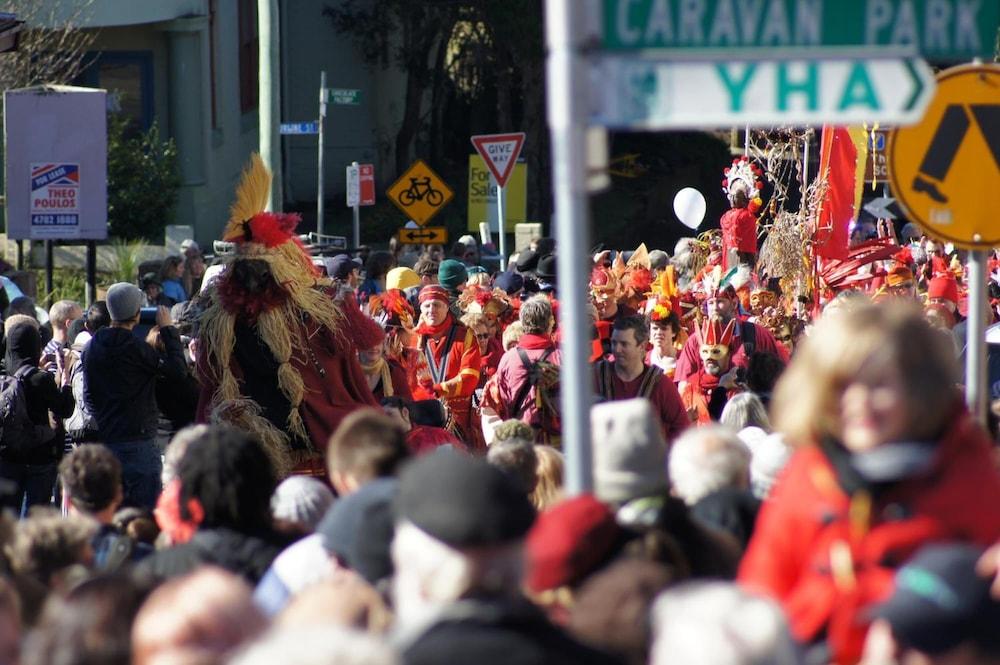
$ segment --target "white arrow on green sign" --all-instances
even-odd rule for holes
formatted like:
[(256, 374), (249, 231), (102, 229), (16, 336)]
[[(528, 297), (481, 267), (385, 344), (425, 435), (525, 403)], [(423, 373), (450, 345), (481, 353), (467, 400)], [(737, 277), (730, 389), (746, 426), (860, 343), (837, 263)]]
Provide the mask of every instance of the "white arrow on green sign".
[(680, 62), (630, 56), (605, 55), (595, 59), (592, 72), (594, 93), (592, 121), (605, 126), (650, 129), (720, 127), (739, 125), (769, 126), (779, 124), (852, 124), (876, 121), (900, 126), (919, 121), (936, 85), (932, 70), (920, 59), (851, 59), (724, 62)]
[(996, 0), (599, 0), (601, 5), (600, 47), (609, 50), (670, 49), (699, 52), (703, 57), (710, 51), (723, 58), (739, 58), (754, 53), (759, 57), (775, 57), (774, 50), (799, 50), (802, 56), (815, 57), (816, 52), (805, 54), (804, 49), (851, 50), (856, 56), (887, 48), (906, 55), (921, 55), (933, 60), (966, 60), (976, 57), (992, 57), (1000, 21), (1000, 3)]
[(351, 89), (329, 88), (328, 93), (330, 102), (339, 105), (359, 105), (361, 100), (361, 89)]

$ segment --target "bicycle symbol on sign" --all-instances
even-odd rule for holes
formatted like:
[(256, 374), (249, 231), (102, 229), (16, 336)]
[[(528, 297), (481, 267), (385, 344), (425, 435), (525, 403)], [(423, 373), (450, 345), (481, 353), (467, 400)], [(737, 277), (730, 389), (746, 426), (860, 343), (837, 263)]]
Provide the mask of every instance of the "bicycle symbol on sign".
[(429, 205), (436, 207), (440, 206), (444, 202), (444, 197), (442, 192), (432, 187), (430, 177), (426, 177), (422, 179), (414, 177), (410, 177), (410, 187), (400, 193), (400, 203), (407, 208), (417, 201), (426, 200)]

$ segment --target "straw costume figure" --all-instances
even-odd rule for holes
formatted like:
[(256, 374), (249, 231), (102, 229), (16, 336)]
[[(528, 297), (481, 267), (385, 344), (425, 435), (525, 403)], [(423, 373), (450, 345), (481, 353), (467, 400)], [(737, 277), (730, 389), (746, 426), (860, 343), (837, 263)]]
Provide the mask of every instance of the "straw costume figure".
[(299, 215), (264, 212), (271, 184), (271, 174), (255, 153), (239, 184), (223, 239), (234, 243), (235, 250), (218, 279), (215, 298), (203, 314), (197, 364), (202, 386), (198, 414), (201, 421), (224, 422), (256, 433), (263, 441), (281, 475), (291, 472), (322, 475), (326, 441), (344, 417), (360, 406), (377, 406), (357, 358), (357, 350), (375, 347), (383, 338), (382, 328), (361, 313), (351, 294), (339, 293), (334, 284), (320, 274), (294, 232)]

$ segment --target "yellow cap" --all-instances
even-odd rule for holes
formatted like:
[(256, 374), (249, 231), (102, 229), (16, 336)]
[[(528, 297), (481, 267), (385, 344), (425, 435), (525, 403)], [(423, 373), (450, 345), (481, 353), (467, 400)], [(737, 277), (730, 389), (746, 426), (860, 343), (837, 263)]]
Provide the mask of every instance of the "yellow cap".
[(386, 276), (386, 289), (399, 289), (404, 290), (411, 287), (419, 286), (421, 283), (420, 277), (412, 269), (404, 267), (398, 267), (389, 271)]

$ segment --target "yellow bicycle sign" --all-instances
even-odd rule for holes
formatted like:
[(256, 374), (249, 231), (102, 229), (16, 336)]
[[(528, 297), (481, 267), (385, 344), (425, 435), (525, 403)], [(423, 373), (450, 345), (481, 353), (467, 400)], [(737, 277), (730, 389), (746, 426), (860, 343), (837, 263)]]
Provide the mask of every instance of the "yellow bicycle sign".
[(423, 226), (453, 198), (453, 192), (443, 180), (422, 160), (416, 160), (387, 191), (387, 195), (408, 218)]

